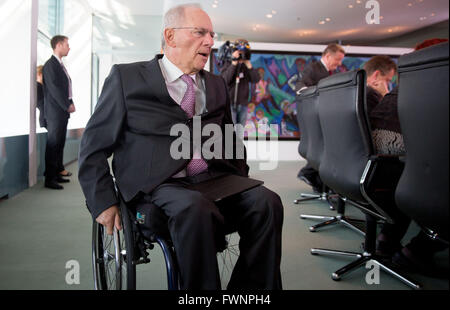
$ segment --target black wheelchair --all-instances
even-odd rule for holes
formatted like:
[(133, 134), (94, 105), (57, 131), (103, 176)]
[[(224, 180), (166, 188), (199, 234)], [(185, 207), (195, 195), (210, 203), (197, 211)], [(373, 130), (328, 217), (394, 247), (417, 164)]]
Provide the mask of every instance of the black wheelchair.
[[(94, 220), (92, 234), (92, 257), (94, 284), (96, 290), (136, 290), (136, 265), (151, 263), (149, 251), (154, 250), (157, 243), (164, 257), (167, 279), (167, 290), (180, 290), (179, 272), (174, 248), (169, 235), (166, 216), (155, 206), (144, 211), (135, 209), (131, 204), (126, 205), (119, 193), (119, 207), (122, 224), (122, 230), (114, 229), (113, 235), (107, 235), (105, 227)], [(239, 254), (237, 233), (227, 234), (225, 240), (226, 247), (223, 251), (218, 253), (218, 261), (223, 288), (229, 278)]]

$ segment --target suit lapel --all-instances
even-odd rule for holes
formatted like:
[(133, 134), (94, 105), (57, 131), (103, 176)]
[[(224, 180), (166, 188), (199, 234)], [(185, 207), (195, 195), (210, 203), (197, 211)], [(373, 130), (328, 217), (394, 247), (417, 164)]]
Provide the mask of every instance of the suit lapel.
[(171, 97), (168, 92), (167, 87), (158, 62), (159, 56), (156, 56), (154, 59), (145, 64), (141, 65), (140, 71), (146, 83), (149, 87), (149, 91), (154, 95), (159, 98), (161, 103), (179, 106)]
[(323, 61), (319, 61), (320, 69), (322, 71), (321, 75), (328, 76), (329, 74), (328, 70), (327, 69), (322, 62)]
[(216, 106), (217, 102), (218, 89), (213, 81), (213, 80), (209, 74), (203, 70), (200, 72), (200, 76), (204, 79), (205, 83), (206, 99), (206, 107), (208, 112), (210, 112), (214, 110)]
[[(180, 113), (185, 116), (184, 112), (181, 108), (170, 96), (158, 61), (162, 56), (158, 55), (152, 60), (142, 65), (140, 71), (149, 88), (150, 93), (156, 96), (162, 104), (166, 104), (173, 105), (179, 108)], [(206, 107), (208, 112), (214, 111), (218, 103), (218, 97), (220, 93), (212, 78), (209, 73), (202, 70), (199, 75), (205, 80), (206, 102)]]
[(52, 55), (51, 59), (52, 59), (53, 66), (56, 70), (60, 79), (63, 75), (67, 80), (67, 77), (64, 72), (62, 68), (61, 64), (57, 58), (55, 57), (57, 56)]

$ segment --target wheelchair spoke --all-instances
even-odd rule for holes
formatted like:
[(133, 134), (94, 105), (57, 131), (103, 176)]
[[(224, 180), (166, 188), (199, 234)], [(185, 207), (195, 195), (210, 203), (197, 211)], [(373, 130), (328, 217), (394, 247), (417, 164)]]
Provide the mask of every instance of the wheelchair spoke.
[(233, 233), (226, 236), (227, 248), (222, 252), (218, 254), (220, 273), (221, 280), (222, 284), (222, 287), (225, 287), (231, 276), (234, 266), (239, 255), (239, 236), (237, 233)]
[(106, 267), (105, 265), (106, 271), (107, 284), (107, 289), (109, 290), (113, 289), (114, 276), (113, 276), (115, 273), (114, 267), (112, 263), (114, 261), (110, 261), (110, 263), (109, 261)]

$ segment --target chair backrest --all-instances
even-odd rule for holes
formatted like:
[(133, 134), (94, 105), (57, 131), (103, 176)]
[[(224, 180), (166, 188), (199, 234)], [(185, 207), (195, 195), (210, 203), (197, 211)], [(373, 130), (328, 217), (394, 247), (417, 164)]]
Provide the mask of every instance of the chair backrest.
[(404, 170), (397, 187), (395, 196), (398, 207), (419, 224), (445, 236), (448, 241), (449, 207), (449, 67), (449, 43), (443, 43), (399, 57), (399, 84), (398, 109), (401, 129), (403, 134), (406, 152), (406, 161)]
[(298, 149), (299, 153), (302, 157), (306, 159), (308, 150), (309, 138), (309, 132), (306, 124), (308, 117), (308, 113), (307, 109), (309, 105), (310, 101), (315, 100), (318, 94), (316, 90), (317, 90), (317, 86), (313, 86), (307, 88), (303, 90), (298, 94), (296, 98), (297, 120), (299, 125), (300, 135), (300, 141)]
[(366, 74), (364, 70), (335, 74), (320, 81), (318, 85), (319, 97), (318, 109), (324, 144), (323, 154), (319, 169), (319, 174), (323, 182), (337, 193), (356, 202), (366, 202), (360, 190), (360, 181), (368, 161), (369, 156), (373, 154), (373, 148), (370, 130), (365, 110), (366, 102)]
[(297, 112), (299, 124), (301, 132), (301, 138), (299, 148), (300, 155), (307, 159), (310, 164), (313, 168), (318, 169), (319, 154), (321, 153), (323, 143), (320, 135), (320, 141), (317, 141), (317, 127), (320, 133), (320, 127), (317, 108), (318, 100), (317, 86), (311, 86), (301, 91), (297, 98)]

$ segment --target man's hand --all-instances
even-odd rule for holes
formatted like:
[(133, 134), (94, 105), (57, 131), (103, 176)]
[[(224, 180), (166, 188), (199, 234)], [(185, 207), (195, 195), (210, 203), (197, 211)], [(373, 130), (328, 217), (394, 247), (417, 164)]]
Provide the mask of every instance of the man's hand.
[[(237, 59), (240, 57), (240, 53), (239, 50), (235, 50), (232, 54), (232, 59)], [(236, 60), (232, 60), (232, 65), (236, 66), (238, 63), (239, 62)], [(240, 60), (238, 61), (240, 62), (242, 61)]]
[(71, 104), (70, 105), (67, 111), (68, 113), (72, 113), (76, 111), (75, 106), (73, 103)]
[(121, 222), (118, 205), (114, 205), (109, 208), (101, 213), (96, 219), (96, 223), (97, 222), (103, 225), (106, 229), (108, 235), (112, 235), (114, 226), (119, 230), (123, 229), (122, 228), (121, 226)]
[(388, 93), (389, 93), (388, 83), (386, 81), (380, 80), (382, 81), (376, 81), (370, 86), (380, 93), (383, 97)]

